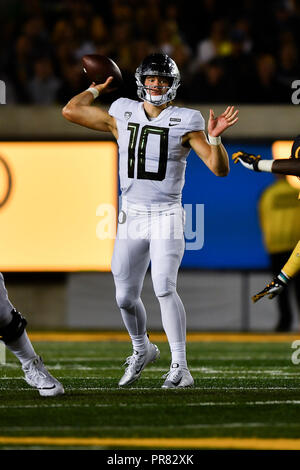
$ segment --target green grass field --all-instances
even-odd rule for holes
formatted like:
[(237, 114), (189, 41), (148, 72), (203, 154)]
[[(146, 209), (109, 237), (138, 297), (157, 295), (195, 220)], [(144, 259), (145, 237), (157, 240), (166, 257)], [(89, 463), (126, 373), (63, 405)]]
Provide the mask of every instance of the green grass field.
[[(169, 369), (169, 350), (166, 342), (157, 343), (161, 351), (160, 361), (147, 367), (139, 381), (128, 389), (118, 389), (118, 381), (124, 370), (122, 364), (131, 351), (130, 344), (126, 342), (34, 342), (35, 348), (42, 356), (51, 373), (64, 384), (66, 395), (55, 398), (44, 398), (26, 384), (19, 364), (11, 353), (7, 352), (7, 364), (0, 367), (0, 449), (32, 449), (75, 448), (80, 449), (153, 448), (153, 438), (168, 438), (169, 448), (180, 439), (182, 448), (188, 448), (197, 441), (204, 449), (207, 445), (201, 439), (218, 438), (217, 443), (226, 438), (243, 439), (247, 438), (266, 439), (298, 439), (300, 435), (300, 365), (294, 365), (291, 361), (291, 342), (193, 342), (188, 344), (188, 356), (190, 368), (195, 380), (195, 388), (183, 390), (161, 390), (162, 376)], [(24, 437), (31, 437), (26, 443)]]

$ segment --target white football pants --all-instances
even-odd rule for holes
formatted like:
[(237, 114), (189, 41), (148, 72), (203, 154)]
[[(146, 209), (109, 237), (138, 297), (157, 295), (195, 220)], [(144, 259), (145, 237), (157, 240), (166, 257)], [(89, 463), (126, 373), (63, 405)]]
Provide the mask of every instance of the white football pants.
[[(26, 330), (18, 338), (6, 344), (7, 348), (19, 359), (22, 364), (26, 364), (36, 357), (36, 354), (31, 343), (30, 339), (28, 338)], [(8, 297), (7, 291), (5, 286), (4, 279), (2, 273), (0, 273), (0, 328), (4, 328), (11, 323), (12, 319), (12, 315), (11, 313), (14, 308)]]
[(10, 322), (12, 317), (11, 316), (11, 311), (12, 311), (14, 307), (13, 306), (9, 300), (6, 288), (4, 283), (4, 279), (2, 273), (0, 273), (0, 327), (2, 327), (7, 326)]
[(186, 313), (181, 300), (176, 291), (176, 287), (178, 271), (184, 252), (185, 243), (184, 234), (185, 212), (180, 203), (157, 210), (148, 210), (135, 205), (126, 206), (122, 205), (122, 210), (119, 215), (119, 222), (112, 260), (112, 268), (116, 289), (116, 299), (125, 325), (131, 337), (142, 335), (146, 333), (146, 312), (140, 297), (146, 272), (151, 261), (151, 275), (155, 294), (159, 300), (163, 327), (168, 339), (170, 346), (185, 343), (186, 339)]

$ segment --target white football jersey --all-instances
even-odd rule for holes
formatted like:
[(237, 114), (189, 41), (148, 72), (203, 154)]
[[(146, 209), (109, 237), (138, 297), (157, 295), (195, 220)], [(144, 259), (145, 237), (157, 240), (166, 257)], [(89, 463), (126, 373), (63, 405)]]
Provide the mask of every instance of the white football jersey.
[(118, 132), (119, 160), (119, 170), (121, 191), (129, 203), (147, 205), (165, 203), (172, 203), (181, 202), (181, 195), (185, 180), (186, 160), (191, 148), (183, 147), (181, 139), (187, 132), (205, 130), (205, 123), (204, 119), (199, 111), (181, 107), (171, 106), (164, 109), (156, 118), (149, 120), (144, 110), (143, 103), (138, 101), (125, 98), (120, 98), (111, 104), (109, 114), (116, 119)]

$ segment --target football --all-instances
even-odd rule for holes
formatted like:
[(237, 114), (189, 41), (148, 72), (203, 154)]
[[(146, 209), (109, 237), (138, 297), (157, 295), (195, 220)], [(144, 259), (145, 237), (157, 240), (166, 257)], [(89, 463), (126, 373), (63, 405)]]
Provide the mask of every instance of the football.
[(109, 76), (113, 76), (114, 78), (110, 84), (107, 91), (112, 91), (120, 87), (122, 83), (122, 74), (118, 66), (113, 60), (108, 57), (102, 55), (94, 54), (89, 54), (82, 57), (83, 71), (86, 73), (89, 80), (98, 84), (104, 83)]

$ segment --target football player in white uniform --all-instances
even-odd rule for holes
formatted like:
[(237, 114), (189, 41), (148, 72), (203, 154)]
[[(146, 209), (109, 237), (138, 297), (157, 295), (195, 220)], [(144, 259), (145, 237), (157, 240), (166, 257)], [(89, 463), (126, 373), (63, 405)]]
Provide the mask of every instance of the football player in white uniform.
[(138, 379), (146, 365), (159, 357), (159, 349), (147, 339), (146, 312), (140, 296), (145, 275), (151, 260), (151, 273), (154, 290), (160, 304), (162, 323), (171, 349), (171, 366), (163, 384), (162, 388), (182, 388), (192, 386), (194, 381), (188, 369), (186, 357), (186, 312), (176, 289), (178, 271), (184, 251), (184, 213), (181, 202), (181, 195), (185, 177), (186, 160), (191, 147), (216, 176), (226, 176), (229, 171), (229, 160), (220, 136), (226, 129), (236, 123), (238, 111), (231, 105), (217, 118), (211, 109), (208, 124), (208, 141), (205, 132), (205, 123), (200, 111), (173, 106), (172, 101), (180, 84), (180, 76), (176, 63), (165, 54), (156, 53), (146, 57), (136, 71), (137, 93), (141, 101), (120, 98), (111, 104), (109, 111), (91, 105), (112, 81), (111, 76), (102, 84), (92, 84), (90, 88), (71, 99), (63, 109), (63, 116), (70, 121), (96, 130), (111, 132), (117, 140), (119, 148), (119, 167), (122, 203), (112, 262), (112, 268), (116, 289), (116, 300), (133, 345), (133, 353), (126, 361), (128, 366), (118, 386), (127, 386)]
[(41, 357), (37, 355), (26, 332), (26, 328), (27, 322), (23, 316), (15, 309), (8, 298), (2, 273), (0, 273), (0, 338), (5, 344), (8, 349), (17, 357), (21, 364), (25, 377), (26, 382), (31, 386), (38, 389), (40, 396), (56, 396), (64, 393), (64, 389), (61, 383), (50, 374), (44, 365)]

